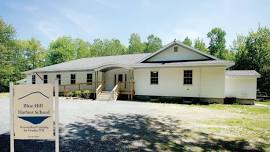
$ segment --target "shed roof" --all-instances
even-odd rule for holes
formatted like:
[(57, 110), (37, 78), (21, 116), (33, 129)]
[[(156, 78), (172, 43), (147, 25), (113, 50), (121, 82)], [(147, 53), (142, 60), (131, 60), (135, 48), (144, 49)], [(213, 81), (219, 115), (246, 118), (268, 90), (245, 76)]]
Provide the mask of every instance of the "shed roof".
[(243, 76), (256, 77), (260, 77), (260, 75), (257, 71), (253, 70), (229, 70), (231, 71), (226, 71), (226, 76), (233, 77)]

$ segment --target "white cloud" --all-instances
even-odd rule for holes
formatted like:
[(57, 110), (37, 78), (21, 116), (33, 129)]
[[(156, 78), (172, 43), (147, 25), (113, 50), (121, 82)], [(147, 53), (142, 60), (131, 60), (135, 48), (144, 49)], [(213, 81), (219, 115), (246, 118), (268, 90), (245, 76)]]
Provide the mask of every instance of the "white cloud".
[(78, 29), (87, 34), (91, 34), (94, 32), (92, 31), (97, 31), (97, 27), (96, 29), (94, 18), (91, 15), (87, 14), (80, 13), (73, 11), (63, 11), (65, 12), (61, 12), (64, 17), (70, 22), (76, 26), (78, 27)]
[(46, 36), (47, 39), (52, 40), (60, 36), (64, 35), (64, 31), (63, 33), (59, 26), (57, 26), (53, 23), (46, 21), (42, 21), (38, 23), (37, 26), (38, 31), (43, 35)]

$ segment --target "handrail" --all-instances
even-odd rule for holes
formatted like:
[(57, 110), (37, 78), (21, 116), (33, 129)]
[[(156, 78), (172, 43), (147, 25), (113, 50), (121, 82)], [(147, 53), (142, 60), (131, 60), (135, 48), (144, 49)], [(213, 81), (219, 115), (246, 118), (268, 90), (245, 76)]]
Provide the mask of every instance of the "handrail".
[(111, 92), (111, 99), (114, 101), (116, 101), (118, 97), (119, 93), (119, 84), (116, 84), (112, 91)]
[(96, 96), (98, 96), (102, 91), (102, 84), (100, 84), (96, 90)]

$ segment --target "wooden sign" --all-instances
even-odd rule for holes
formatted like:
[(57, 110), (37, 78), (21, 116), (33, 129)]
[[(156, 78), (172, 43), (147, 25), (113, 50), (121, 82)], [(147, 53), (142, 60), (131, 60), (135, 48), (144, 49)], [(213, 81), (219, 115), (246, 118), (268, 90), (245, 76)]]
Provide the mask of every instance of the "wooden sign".
[[(11, 151), (14, 150), (14, 139), (29, 140), (51, 140), (56, 139), (56, 142), (59, 142), (58, 125), (58, 83), (56, 87), (52, 84), (36, 84), (34, 85), (11, 85), (11, 111), (11, 118), (12, 116), (11, 123)], [(56, 94), (55, 99), (53, 93), (54, 89), (56, 90)], [(55, 100), (56, 106), (53, 105)], [(56, 132), (54, 135), (54, 127)], [(57, 125), (54, 125), (54, 120)], [(60, 146), (57, 143), (56, 146)], [(57, 112), (55, 115), (54, 111)]]

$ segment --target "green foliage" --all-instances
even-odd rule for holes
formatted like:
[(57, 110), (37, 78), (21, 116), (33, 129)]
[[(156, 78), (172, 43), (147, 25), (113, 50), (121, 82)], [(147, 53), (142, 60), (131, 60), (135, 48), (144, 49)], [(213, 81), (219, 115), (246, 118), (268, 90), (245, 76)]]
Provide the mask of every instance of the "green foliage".
[(69, 97), (74, 97), (75, 96), (75, 92), (71, 91), (69, 91), (67, 95)]
[(29, 40), (17, 40), (16, 43), (16, 51), (18, 51), (17, 57), (20, 57), (20, 59), (16, 61), (20, 61), (24, 63), (25, 69), (26, 70), (34, 69), (38, 67), (43, 67), (46, 53), (44, 48), (42, 48), (40, 41), (37, 40), (33, 38)]
[(91, 92), (88, 90), (84, 90), (82, 93), (82, 97), (88, 99), (90, 98)]
[(121, 43), (118, 39), (105, 39), (103, 40), (99, 39), (95, 39), (93, 44), (90, 46), (90, 50), (92, 54), (92, 56), (104, 56), (115, 55), (126, 54), (126, 47), (123, 45)]
[(76, 58), (76, 48), (71, 37), (64, 36), (57, 39), (52, 42), (51, 43), (49, 47), (49, 51), (48, 51), (46, 64), (49, 65), (55, 64), (63, 62), (72, 60)]
[(80, 90), (76, 90), (78, 91), (75, 91), (74, 95), (77, 97), (81, 97), (82, 93)]
[(198, 38), (194, 41), (194, 48), (195, 48), (203, 52), (208, 53), (208, 50), (205, 43), (204, 43), (202, 39)]
[(192, 43), (191, 38), (190, 40), (187, 36), (182, 43), (186, 44), (184, 45), (192, 46)]
[(226, 53), (226, 49), (224, 48), (226, 48), (225, 44), (226, 42), (225, 38), (226, 32), (224, 31), (220, 28), (216, 27), (217, 28), (213, 28), (207, 35), (207, 36), (210, 40), (208, 49), (210, 54), (215, 56), (221, 59), (225, 59)]
[(129, 42), (128, 52), (129, 54), (136, 53), (140, 53), (144, 52), (144, 51), (146, 47), (144, 43), (142, 42), (140, 37), (139, 34), (136, 33), (132, 33), (130, 37)]
[(8, 86), (9, 82), (12, 81), (16, 80), (16, 74), (19, 72), (17, 72), (15, 67), (16, 63), (16, 59), (15, 42), (15, 29), (10, 25), (6, 23), (0, 18), (0, 62), (0, 85)]
[(145, 52), (154, 52), (158, 50), (162, 47), (162, 40), (158, 37), (157, 37), (152, 34), (147, 37), (147, 42), (145, 43), (146, 47), (144, 51)]

